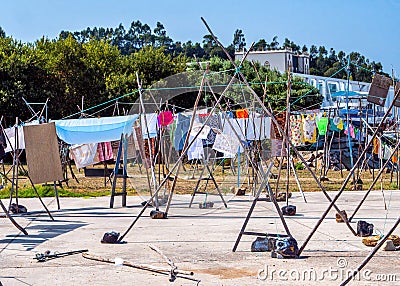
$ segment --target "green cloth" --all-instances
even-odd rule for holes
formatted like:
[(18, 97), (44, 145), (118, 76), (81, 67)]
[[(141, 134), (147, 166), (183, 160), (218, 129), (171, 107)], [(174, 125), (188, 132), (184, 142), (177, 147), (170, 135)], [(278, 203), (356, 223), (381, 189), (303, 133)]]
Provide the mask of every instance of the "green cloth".
[(328, 118), (327, 117), (324, 117), (320, 118), (317, 122), (318, 134), (321, 135), (325, 135), (327, 131), (328, 122)]
[(337, 132), (341, 132), (342, 130), (337, 127), (334, 123), (334, 121), (335, 120), (331, 119), (329, 121), (330, 125), (329, 123), (329, 129), (332, 131)]

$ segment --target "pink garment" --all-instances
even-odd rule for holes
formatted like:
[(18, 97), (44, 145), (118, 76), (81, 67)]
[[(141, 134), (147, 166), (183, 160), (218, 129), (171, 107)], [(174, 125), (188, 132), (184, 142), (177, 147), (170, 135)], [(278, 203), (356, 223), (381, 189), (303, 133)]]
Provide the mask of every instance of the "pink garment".
[(349, 127), (343, 132), (347, 135), (349, 131), (350, 133), (351, 138), (355, 139), (354, 138), (356, 137), (354, 127), (352, 124), (349, 124)]
[(352, 125), (350, 125), (350, 135), (354, 140), (355, 136), (355, 133), (354, 126)]
[(101, 162), (113, 159), (112, 145), (111, 142), (101, 142), (103, 143), (98, 143), (97, 150), (99, 161)]
[(174, 119), (173, 115), (171, 111), (161, 111), (157, 118), (159, 126), (166, 126), (172, 123), (173, 123)]

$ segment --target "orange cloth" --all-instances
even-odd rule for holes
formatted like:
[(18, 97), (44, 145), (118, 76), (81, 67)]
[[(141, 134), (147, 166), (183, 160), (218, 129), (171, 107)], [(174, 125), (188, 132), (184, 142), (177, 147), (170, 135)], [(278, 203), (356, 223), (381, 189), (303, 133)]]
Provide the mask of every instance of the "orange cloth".
[(376, 138), (374, 138), (373, 141), (373, 154), (379, 155), (379, 151), (380, 145), (379, 140)]
[(239, 118), (248, 118), (249, 116), (247, 109), (238, 109), (240, 110), (236, 110), (236, 117)]

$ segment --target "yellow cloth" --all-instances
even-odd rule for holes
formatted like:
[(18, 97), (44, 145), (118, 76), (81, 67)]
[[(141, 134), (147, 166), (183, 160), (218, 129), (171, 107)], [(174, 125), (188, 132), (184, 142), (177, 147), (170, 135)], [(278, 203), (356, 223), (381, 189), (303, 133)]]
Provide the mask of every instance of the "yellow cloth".
[(305, 115), (307, 116), (302, 115), (303, 129), (304, 142), (315, 143), (317, 140), (317, 128), (315, 118), (315, 114), (311, 115), (312, 114)]

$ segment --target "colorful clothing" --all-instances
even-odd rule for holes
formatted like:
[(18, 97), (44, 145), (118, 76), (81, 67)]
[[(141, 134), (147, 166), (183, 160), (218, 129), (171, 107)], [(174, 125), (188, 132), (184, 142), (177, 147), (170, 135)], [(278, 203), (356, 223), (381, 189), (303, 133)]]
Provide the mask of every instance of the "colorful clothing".
[(354, 126), (351, 124), (350, 123), (348, 128), (346, 127), (344, 132), (347, 136), (349, 131), (350, 133), (351, 138), (355, 139), (354, 138), (356, 137), (355, 134)]
[(317, 141), (316, 136), (317, 135), (316, 128), (315, 115), (314, 115), (309, 114), (305, 116), (303, 114), (302, 117), (303, 129), (304, 141), (310, 143), (314, 143)]
[(327, 131), (328, 123), (329, 121), (327, 117), (321, 117), (318, 121), (317, 119), (317, 123), (318, 131), (319, 135), (325, 135)]
[(157, 117), (159, 126), (166, 126), (174, 122), (174, 117), (171, 111), (162, 111)]
[(111, 142), (101, 142), (103, 143), (98, 143), (97, 147), (98, 157), (100, 162), (102, 162), (113, 159), (113, 155)]
[(246, 109), (240, 109), (236, 111), (236, 117), (239, 118), (247, 118), (249, 117), (248, 110)]
[(329, 122), (329, 130), (336, 132), (340, 132), (342, 130), (338, 128), (334, 122), (334, 119), (330, 119)]
[(303, 144), (304, 143), (303, 132), (302, 123), (302, 119), (300, 115), (291, 115), (290, 118), (290, 137), (291, 141), (294, 146), (299, 146)]
[(380, 143), (378, 138), (374, 138), (373, 141), (373, 154), (379, 155)]
[(333, 119), (333, 123), (332, 126), (334, 126), (341, 131), (342, 130), (344, 129), (343, 125), (343, 121), (340, 117), (336, 117)]

